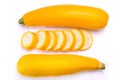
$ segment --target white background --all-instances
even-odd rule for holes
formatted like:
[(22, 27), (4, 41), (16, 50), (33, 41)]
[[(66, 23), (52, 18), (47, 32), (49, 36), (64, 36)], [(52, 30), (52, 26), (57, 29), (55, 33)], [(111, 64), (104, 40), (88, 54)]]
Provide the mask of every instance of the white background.
[[(120, 56), (119, 57), (120, 53), (120, 8), (119, 10), (120, 5), (119, 0), (0, 0), (0, 80), (120, 80)], [(41, 53), (40, 51), (36, 51), (34, 50), (30, 52), (25, 50), (21, 48), (20, 41), (21, 37), (23, 33), (29, 30), (34, 31), (38, 29), (25, 28), (24, 26), (18, 24), (18, 19), (22, 17), (23, 14), (31, 10), (45, 6), (51, 5), (55, 5), (57, 4), (73, 4), (86, 5), (98, 7), (104, 9), (109, 15), (109, 21), (107, 25), (103, 30), (97, 31), (90, 31), (93, 33), (94, 39), (93, 45), (89, 50), (82, 52), (74, 52), (73, 54), (83, 55), (93, 57), (98, 59), (106, 64), (106, 69), (103, 71), (85, 72), (81, 73), (77, 73), (70, 75), (55, 77), (51, 77), (33, 78), (21, 76), (20, 73), (19, 75), (16, 69), (16, 64), (19, 58), (23, 55), (29, 53), (33, 53), (37, 52)]]

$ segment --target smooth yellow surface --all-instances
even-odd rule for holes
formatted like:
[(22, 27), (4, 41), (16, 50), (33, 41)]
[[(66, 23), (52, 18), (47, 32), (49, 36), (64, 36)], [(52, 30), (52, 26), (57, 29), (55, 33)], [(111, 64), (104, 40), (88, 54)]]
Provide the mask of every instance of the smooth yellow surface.
[(27, 76), (35, 76), (33, 77), (42, 76), (54, 76), (63, 75), (70, 74), (81, 71), (89, 70), (93, 70), (102, 69), (102, 66), (98, 66), (103, 64), (97, 60), (96, 59), (83, 56), (73, 55), (62, 53), (64, 54), (29, 54), (22, 56), (19, 60), (17, 64), (17, 69), (20, 74)]
[(52, 27), (50, 26), (55, 27), (67, 27), (78, 28), (82, 28), (94, 30), (98, 30), (104, 28), (106, 25), (108, 21), (109, 16), (108, 15), (105, 11), (99, 8), (92, 7), (88, 6), (72, 5), (54, 5), (56, 6), (51, 6), (40, 8), (36, 10), (31, 11), (25, 14), (24, 13), (23, 19), (22, 17), (25, 26), (47, 26)]

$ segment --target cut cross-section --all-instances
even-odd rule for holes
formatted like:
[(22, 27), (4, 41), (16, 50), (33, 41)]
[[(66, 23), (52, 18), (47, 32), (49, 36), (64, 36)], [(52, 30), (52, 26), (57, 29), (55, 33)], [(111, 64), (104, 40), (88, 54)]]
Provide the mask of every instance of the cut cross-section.
[(53, 31), (49, 31), (50, 39), (50, 43), (46, 49), (47, 50), (54, 50), (52, 49), (56, 46), (57, 42), (57, 36), (55, 32)]
[(37, 49), (44, 50), (46, 49), (46, 46), (47, 48), (50, 42), (50, 36), (48, 31), (42, 30), (40, 30), (36, 33), (38, 37), (38, 42), (36, 46)]
[(62, 50), (65, 51), (72, 50), (72, 49), (74, 46), (76, 41), (75, 40), (75, 36), (72, 31), (68, 30), (64, 30), (63, 32), (65, 33), (66, 37), (66, 43)]
[(22, 37), (21, 42), (22, 47), (28, 50), (30, 50), (34, 48), (35, 48), (36, 45), (38, 41), (37, 35), (35, 33), (28, 31), (29, 32), (25, 32)]
[(84, 34), (85, 40), (84, 44), (81, 49), (81, 50), (85, 50), (89, 49), (92, 45), (93, 41), (93, 37), (91, 33), (89, 31), (85, 30), (79, 30)]
[(60, 51), (58, 50), (62, 51), (60, 50), (65, 46), (66, 42), (66, 38), (65, 33), (59, 30), (55, 30), (55, 34), (57, 35), (57, 43), (54, 49), (52, 50), (56, 51)]
[(84, 43), (84, 36), (82, 32), (80, 30), (76, 29), (72, 29), (70, 30), (74, 33), (75, 37), (75, 44), (73, 48), (73, 50), (80, 50)]

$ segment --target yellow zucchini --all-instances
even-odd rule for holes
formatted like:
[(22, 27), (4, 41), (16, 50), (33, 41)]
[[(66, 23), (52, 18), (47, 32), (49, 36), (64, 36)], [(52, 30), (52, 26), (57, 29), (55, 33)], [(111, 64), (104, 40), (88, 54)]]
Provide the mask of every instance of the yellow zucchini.
[(75, 55), (67, 54), (51, 54), (53, 55), (49, 54), (28, 54), (23, 56), (19, 59), (19, 60), (17, 64), (17, 68), (19, 73), (26, 76), (32, 76), (36, 77), (41, 76), (56, 76), (70, 74), (77, 72), (89, 70), (92, 70), (105, 69), (105, 65), (99, 61), (97, 59), (88, 57)]
[(72, 5), (53, 5), (55, 6), (50, 6), (41, 8), (34, 10), (31, 11), (23, 15), (23, 16), (19, 21), (20, 24), (24, 24), (26, 26), (34, 26), (32, 27), (38, 26), (57, 27), (64, 27), (81, 28), (95, 30), (99, 30), (105, 27), (108, 21), (109, 16), (108, 16), (107, 12), (106, 12), (103, 10), (102, 9), (88, 6)]

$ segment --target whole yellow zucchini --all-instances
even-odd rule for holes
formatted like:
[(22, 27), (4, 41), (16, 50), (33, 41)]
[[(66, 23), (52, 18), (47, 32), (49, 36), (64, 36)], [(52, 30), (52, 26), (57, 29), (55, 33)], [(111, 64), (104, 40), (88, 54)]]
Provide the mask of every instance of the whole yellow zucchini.
[(105, 65), (97, 60), (97, 59), (81, 56), (76, 55), (64, 54), (51, 54), (53, 55), (47, 54), (29, 54), (22, 56), (18, 62), (17, 65), (18, 72), (23, 75), (28, 76), (32, 76), (36, 77), (41, 76), (56, 76), (70, 74), (81, 71), (90, 70), (105, 69)]
[(31, 11), (23, 15), (23, 16), (19, 21), (20, 24), (24, 24), (26, 26), (43, 26), (52, 27), (50, 26), (55, 27), (67, 27), (78, 28), (82, 28), (94, 30), (98, 30), (104, 28), (106, 25), (108, 21), (109, 16), (108, 15), (104, 10), (97, 8), (88, 6), (72, 5), (56, 5), (54, 6), (50, 6), (41, 8), (34, 10)]

